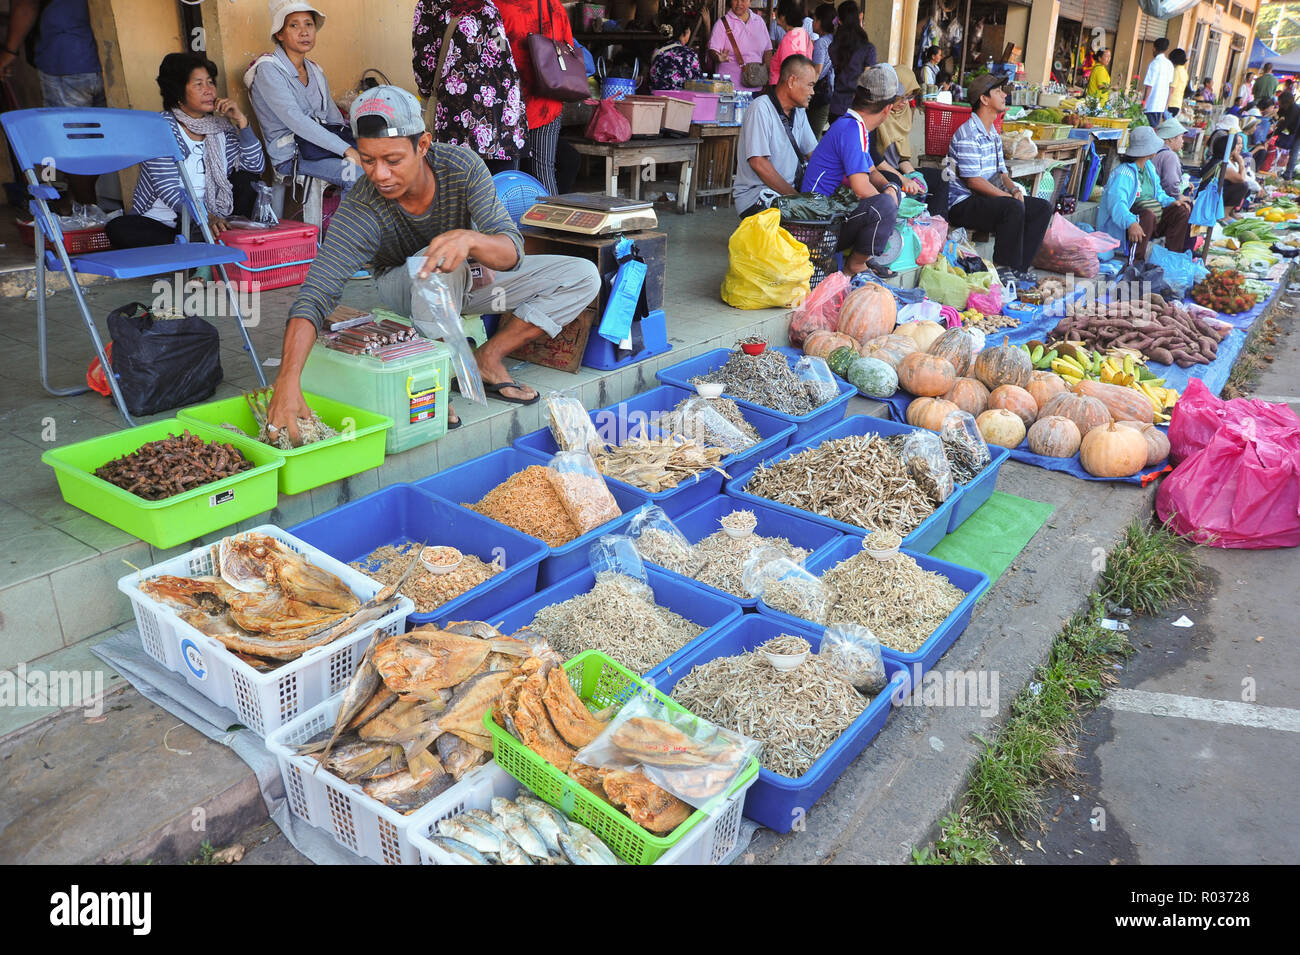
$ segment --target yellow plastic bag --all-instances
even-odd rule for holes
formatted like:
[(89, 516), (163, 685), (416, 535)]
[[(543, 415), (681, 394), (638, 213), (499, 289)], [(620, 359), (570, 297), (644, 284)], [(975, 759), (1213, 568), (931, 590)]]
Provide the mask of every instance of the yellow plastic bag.
[(797, 306), (810, 294), (810, 279), (813, 271), (808, 248), (780, 226), (780, 212), (775, 209), (769, 209), (743, 220), (729, 239), (729, 267), (721, 286), (721, 298), (730, 306), (742, 309)]

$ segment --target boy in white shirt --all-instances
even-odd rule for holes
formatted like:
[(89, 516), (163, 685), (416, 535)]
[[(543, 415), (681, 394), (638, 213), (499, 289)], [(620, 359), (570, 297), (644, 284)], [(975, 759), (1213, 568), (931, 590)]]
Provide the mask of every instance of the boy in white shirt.
[(1158, 126), (1165, 118), (1174, 68), (1172, 63), (1164, 53), (1169, 47), (1169, 41), (1165, 36), (1155, 39), (1154, 46), (1156, 56), (1149, 65), (1143, 81), (1145, 89), (1143, 110), (1152, 128)]

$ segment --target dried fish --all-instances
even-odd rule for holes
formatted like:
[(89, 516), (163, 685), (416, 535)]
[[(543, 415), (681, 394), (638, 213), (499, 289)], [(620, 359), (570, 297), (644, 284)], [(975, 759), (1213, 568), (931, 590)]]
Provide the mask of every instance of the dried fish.
[[(414, 600), (416, 613), (428, 613), (485, 582), (504, 570), (498, 562), (485, 563), (473, 554), (463, 554), (461, 564), (448, 574), (433, 574), (420, 566), (400, 588), (400, 593)], [(417, 543), (408, 540), (396, 545), (380, 547), (361, 559), (348, 565), (384, 584), (396, 583), (408, 565)]]
[(954, 481), (964, 485), (973, 480), (991, 463), (991, 457), (986, 447), (981, 447), (968, 440), (964, 440), (964, 432), (946, 432), (941, 436), (944, 453), (949, 462)]
[(606, 450), (596, 457), (596, 463), (603, 474), (653, 493), (676, 487), (683, 481), (709, 470), (715, 470), (728, 478), (727, 472), (719, 466), (724, 454), (724, 449), (706, 446), (698, 441), (671, 435), (663, 438), (632, 437), (622, 445)]
[(724, 530), (741, 531), (754, 528), (758, 522), (752, 510), (747, 509), (735, 510), (719, 519), (719, 523)]
[[(801, 777), (850, 726), (871, 702), (842, 680), (828, 662), (813, 653), (792, 671), (778, 671), (758, 652), (746, 652), (736, 656), (718, 658), (693, 669), (676, 683), (671, 696), (698, 717), (762, 742), (760, 761), (765, 768), (787, 777)], [(764, 646), (808, 646), (801, 638), (784, 634)], [(800, 643), (786, 645), (786, 639)]]
[(538, 539), (553, 547), (559, 547), (576, 539), (581, 533), (566, 511), (549, 477), (545, 465), (532, 465), (515, 474), (474, 504), (463, 505), (481, 514)]
[[(667, 569), (738, 597), (747, 598), (751, 596), (743, 586), (742, 574), (745, 561), (749, 559), (754, 549), (766, 546), (776, 548), (781, 554), (800, 564), (812, 551), (792, 545), (787, 539), (749, 535), (740, 539), (733, 539), (721, 531), (713, 533), (695, 545), (684, 548), (670, 533), (654, 528), (646, 528), (635, 542), (638, 553), (644, 558)], [(753, 512), (737, 511), (727, 517), (745, 513)]]
[(807, 414), (826, 402), (811, 394), (806, 383), (796, 375), (783, 355), (769, 349), (756, 356), (750, 356), (737, 348), (722, 367), (705, 375), (690, 379), (692, 383), (723, 383), (726, 395), (795, 416)]
[[(730, 399), (725, 397), (709, 398), (695, 396), (681, 400), (672, 410), (656, 419), (655, 426), (662, 435), (676, 433), (702, 440), (705, 444), (726, 449), (731, 454), (753, 446), (761, 440), (761, 436), (753, 425), (745, 419), (739, 407)], [(740, 434), (735, 436), (724, 427), (718, 427), (712, 415), (704, 413), (707, 409), (713, 411)]]
[(808, 652), (811, 648), (811, 644), (805, 638), (788, 634), (782, 634), (779, 636), (771, 639), (758, 646), (758, 650), (781, 655), (796, 655)]

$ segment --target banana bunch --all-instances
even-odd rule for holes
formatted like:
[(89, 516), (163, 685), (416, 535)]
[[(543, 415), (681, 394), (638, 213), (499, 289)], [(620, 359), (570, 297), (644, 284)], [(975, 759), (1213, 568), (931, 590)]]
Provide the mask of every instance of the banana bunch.
[(1085, 348), (1076, 346), (1071, 354), (1061, 354), (1050, 362), (1050, 369), (1063, 378), (1071, 387), (1084, 379), (1100, 380), (1102, 365), (1105, 358), (1100, 351), (1089, 351)]
[(1056, 349), (1047, 350), (1045, 345), (1041, 343), (1035, 343), (1031, 345), (1022, 345), (1021, 347), (1029, 356), (1035, 370), (1046, 370), (1051, 368), (1051, 363), (1059, 356)]
[(1145, 366), (1145, 358), (1141, 361), (1134, 358), (1132, 354), (1127, 353), (1122, 356), (1109, 355), (1101, 362), (1099, 380), (1104, 383), (1132, 387), (1137, 382), (1144, 381), (1160, 387), (1165, 379), (1158, 377)]

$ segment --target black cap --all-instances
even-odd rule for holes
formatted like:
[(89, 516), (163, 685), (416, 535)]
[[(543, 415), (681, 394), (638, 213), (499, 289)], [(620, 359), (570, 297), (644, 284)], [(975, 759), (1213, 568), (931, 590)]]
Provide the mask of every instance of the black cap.
[(1008, 81), (1004, 72), (979, 75), (969, 82), (967, 97), (973, 108), (977, 108), (980, 97), (993, 89), (1003, 85)]

